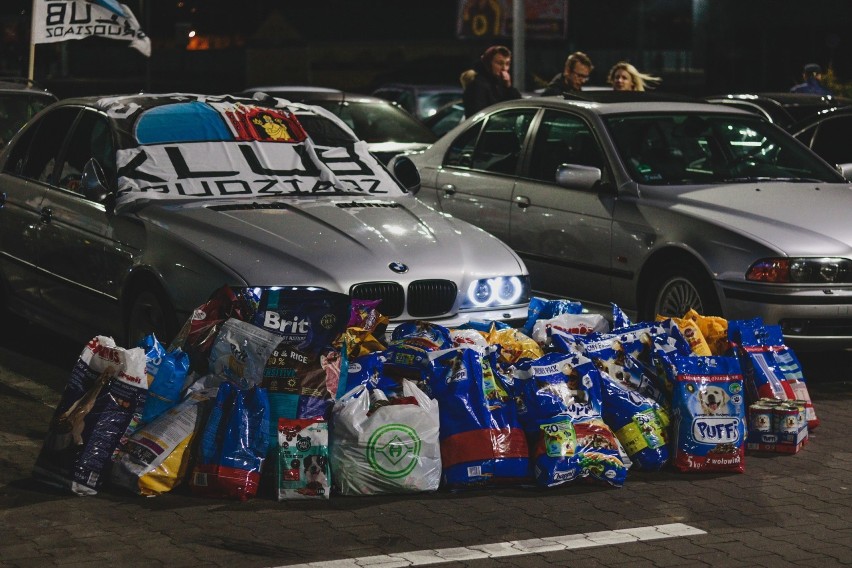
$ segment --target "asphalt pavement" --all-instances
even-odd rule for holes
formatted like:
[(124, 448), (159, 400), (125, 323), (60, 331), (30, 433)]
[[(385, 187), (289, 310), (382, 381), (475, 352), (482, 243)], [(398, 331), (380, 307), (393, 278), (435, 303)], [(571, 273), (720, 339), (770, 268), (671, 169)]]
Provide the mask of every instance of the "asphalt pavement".
[(821, 567), (852, 565), (852, 451), (848, 442), (852, 424), (852, 353), (800, 354), (820, 424), (805, 447), (796, 455), (748, 454), (743, 474), (687, 474), (668, 469), (658, 473), (630, 471), (622, 489), (577, 484), (549, 490), (521, 487), (393, 496), (352, 497), (280, 502), (265, 496), (242, 502), (196, 497), (183, 489), (148, 499), (109, 488), (90, 498), (67, 495), (34, 481), (30, 473), (68, 374), (82, 347), (50, 332), (11, 320), (0, 324), (0, 567), (80, 566), (162, 567), (209, 566), (260, 568), (307, 565), (324, 568), (418, 566), (514, 566), (643, 567), (648, 566)]

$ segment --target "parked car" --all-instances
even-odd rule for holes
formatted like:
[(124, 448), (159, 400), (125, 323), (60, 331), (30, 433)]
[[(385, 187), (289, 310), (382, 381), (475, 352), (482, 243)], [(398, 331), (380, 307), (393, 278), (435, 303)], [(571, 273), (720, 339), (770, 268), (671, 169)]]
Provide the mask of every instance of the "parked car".
[(0, 148), (2, 148), (23, 125), (39, 111), (57, 100), (57, 97), (45, 89), (39, 87), (34, 83), (26, 79), (13, 77), (2, 77), (0, 81)]
[(852, 99), (840, 97), (801, 93), (778, 92), (768, 92), (749, 94), (729, 94), (715, 95), (704, 97), (705, 101), (718, 104), (723, 104), (757, 113), (783, 128), (788, 130), (797, 123), (808, 118), (825, 109), (852, 104)]
[(810, 119), (797, 124), (790, 129), (796, 138), (806, 145), (828, 162), (839, 167), (846, 178), (852, 181), (852, 107), (841, 107), (823, 110)]
[(435, 114), (437, 110), (447, 103), (462, 97), (463, 90), (460, 85), (421, 85), (401, 83), (383, 85), (373, 91), (372, 95), (396, 103), (422, 121)]
[(359, 138), (367, 142), (371, 152), (386, 164), (393, 156), (405, 152), (422, 150), (438, 139), (427, 127), (396, 104), (373, 96), (348, 93), (333, 89), (315, 87), (269, 86), (260, 86), (247, 89), (239, 94), (246, 96), (253, 96), (257, 93), (265, 93), (270, 96), (284, 98), (293, 102), (300, 102), (323, 107), (335, 114), (352, 129)]
[(433, 114), (422, 121), (436, 136), (441, 137), (459, 124), (464, 118), (464, 107), (462, 98), (458, 98), (444, 105)]
[(613, 301), (633, 317), (682, 316), (689, 309), (733, 319), (760, 317), (768, 324), (780, 324), (789, 343), (801, 346), (852, 346), (852, 226), (848, 219), (852, 206), (852, 188), (839, 173), (784, 131), (754, 114), (721, 105), (681, 102), (655, 102), (653, 93), (597, 93), (586, 101), (544, 97), (500, 103), (467, 120), (422, 153), (411, 156), (423, 178), (417, 196), (445, 214), (477, 224), (513, 247), (529, 267), (534, 293), (573, 298), (606, 311)]
[[(101, 334), (134, 341), (152, 330), (166, 342), (197, 306), (223, 285), (235, 287), (308, 286), (348, 294), (353, 298), (381, 299), (380, 311), (391, 318), (390, 330), (401, 321), (424, 319), (452, 327), (473, 319), (521, 322), (527, 318), (528, 273), (520, 258), (496, 238), (461, 220), (444, 217), (404, 191), (396, 177), (376, 160), (343, 122), (321, 108), (283, 102), (185, 94), (72, 98), (55, 103), (18, 133), (0, 157), (0, 299), (15, 312), (79, 339)], [(413, 187), (419, 181), (413, 164), (400, 162), (397, 175)]]

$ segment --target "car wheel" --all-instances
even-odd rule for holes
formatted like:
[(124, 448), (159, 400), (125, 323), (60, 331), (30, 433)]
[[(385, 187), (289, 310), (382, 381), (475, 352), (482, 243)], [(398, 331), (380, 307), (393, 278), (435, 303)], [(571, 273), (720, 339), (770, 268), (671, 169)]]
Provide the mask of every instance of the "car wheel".
[(140, 340), (152, 333), (163, 345), (168, 346), (177, 333), (177, 320), (174, 309), (163, 291), (155, 289), (143, 289), (134, 295), (128, 311), (126, 329), (128, 346), (136, 346)]
[(681, 267), (663, 271), (648, 288), (643, 306), (642, 318), (647, 321), (653, 320), (658, 315), (669, 317), (683, 317), (691, 308), (702, 315), (721, 316), (720, 304), (709, 278), (700, 269), (688, 267)]

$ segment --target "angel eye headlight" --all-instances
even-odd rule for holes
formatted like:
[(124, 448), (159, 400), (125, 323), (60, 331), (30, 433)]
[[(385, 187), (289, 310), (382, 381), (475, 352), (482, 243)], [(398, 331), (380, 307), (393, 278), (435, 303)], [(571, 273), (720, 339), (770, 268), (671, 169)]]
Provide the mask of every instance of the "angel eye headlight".
[(497, 277), (477, 280), (471, 283), (467, 290), (465, 302), (466, 307), (483, 308), (516, 305), (528, 300), (528, 277), (510, 276), (512, 277)]
[(746, 274), (746, 280), (768, 283), (825, 284), (844, 284), (852, 282), (852, 260), (841, 258), (766, 258), (754, 263)]

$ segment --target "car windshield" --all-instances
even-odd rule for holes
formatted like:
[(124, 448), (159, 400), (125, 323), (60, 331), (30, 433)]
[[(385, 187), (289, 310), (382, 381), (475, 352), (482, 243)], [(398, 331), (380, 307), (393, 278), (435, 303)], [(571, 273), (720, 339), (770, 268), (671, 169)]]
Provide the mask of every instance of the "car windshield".
[(0, 147), (10, 140), (19, 129), (31, 118), (42, 109), (56, 100), (51, 96), (39, 94), (24, 94), (16, 92), (9, 94), (0, 94)]
[(336, 115), (351, 128), (359, 138), (369, 143), (388, 142), (411, 143), (433, 143), (437, 137), (424, 125), (401, 109), (389, 104), (381, 104), (351, 101), (320, 101), (310, 101), (309, 103), (324, 107)]
[(773, 180), (815, 182), (843, 182), (842, 176), (775, 126), (757, 117), (738, 116), (715, 114), (683, 114), (637, 114), (608, 116), (605, 120), (623, 162), (634, 179), (639, 183), (651, 185), (677, 185), (708, 184)]

